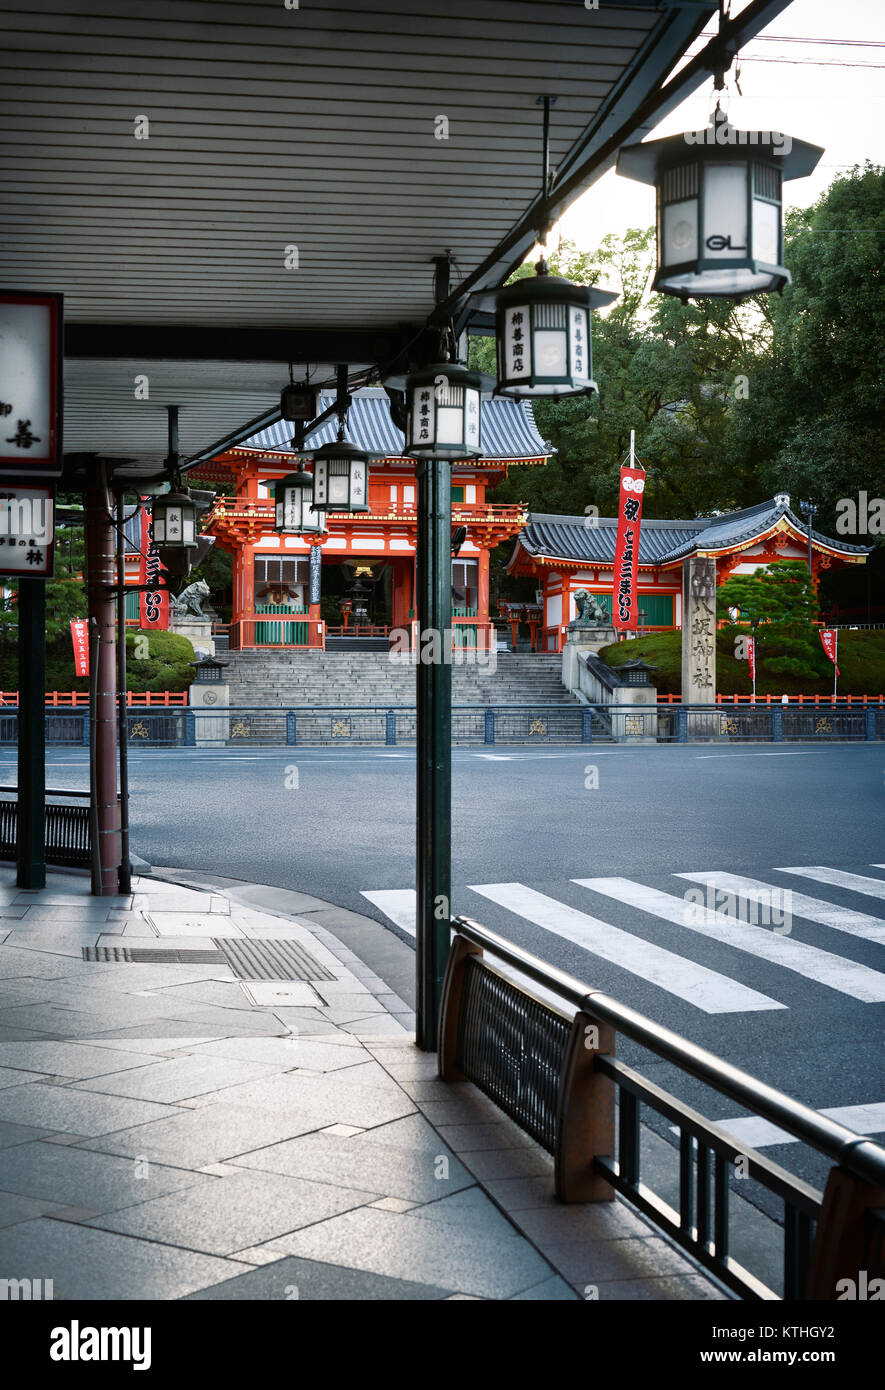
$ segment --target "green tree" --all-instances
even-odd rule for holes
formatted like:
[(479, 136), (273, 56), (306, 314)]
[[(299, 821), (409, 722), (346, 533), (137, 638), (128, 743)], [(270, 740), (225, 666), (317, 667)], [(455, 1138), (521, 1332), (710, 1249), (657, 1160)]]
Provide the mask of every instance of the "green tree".
[(766, 566), (752, 574), (736, 575), (726, 581), (717, 591), (717, 612), (720, 619), (732, 617), (730, 610), (740, 609), (740, 620), (748, 623), (757, 642), (757, 659), (769, 673), (815, 680), (825, 671), (827, 663), (818, 639), (818, 630), (813, 624), (817, 616), (817, 596), (814, 584), (804, 562), (793, 560)]

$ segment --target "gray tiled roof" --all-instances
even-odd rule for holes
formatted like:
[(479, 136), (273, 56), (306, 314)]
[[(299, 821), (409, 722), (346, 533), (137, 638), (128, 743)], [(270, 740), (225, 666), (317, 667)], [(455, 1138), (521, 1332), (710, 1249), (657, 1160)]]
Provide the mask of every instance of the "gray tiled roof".
[[(659, 565), (689, 557), (701, 543), (705, 551), (728, 549), (769, 530), (784, 515), (802, 535), (807, 535), (807, 525), (782, 501), (769, 499), (759, 504), (721, 516), (683, 520), (643, 519), (640, 532), (639, 566)], [(585, 564), (612, 564), (614, 560), (617, 526), (617, 518), (590, 518), (532, 512), (516, 543), (530, 555)], [(828, 547), (850, 554), (869, 554), (870, 547), (855, 545), (812, 531), (813, 538)]]
[[(490, 459), (531, 459), (547, 457), (550, 451), (538, 433), (530, 403), (485, 396), (482, 401), (480, 442), (484, 457)], [(405, 441), (404, 436), (391, 417), (390, 401), (385, 391), (379, 388), (365, 388), (354, 391), (347, 421), (347, 437), (368, 453), (382, 458), (402, 456)], [(293, 430), (290, 422), (281, 420), (243, 442), (241, 448), (289, 452)], [(335, 441), (337, 437), (337, 419), (332, 417), (306, 437), (306, 449), (310, 450)], [(320, 412), (334, 404), (334, 394), (321, 393), (319, 403)]]

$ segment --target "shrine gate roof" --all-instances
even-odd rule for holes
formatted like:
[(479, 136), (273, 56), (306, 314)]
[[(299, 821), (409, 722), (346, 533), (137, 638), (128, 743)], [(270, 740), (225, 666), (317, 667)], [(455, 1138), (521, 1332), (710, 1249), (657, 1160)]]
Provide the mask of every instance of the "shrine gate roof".
[[(544, 461), (551, 451), (538, 433), (530, 403), (486, 396), (483, 400), (481, 419), (481, 446), (485, 457), (495, 460)], [(404, 435), (392, 419), (389, 397), (382, 388), (367, 388), (353, 393), (347, 420), (347, 438), (369, 454), (387, 458), (402, 456), (405, 440)], [(292, 425), (289, 421), (280, 420), (244, 441), (239, 447), (245, 449), (286, 452), (291, 450)], [(306, 437), (305, 453), (337, 439), (337, 420), (332, 417)], [(321, 392), (319, 410), (323, 411), (334, 404), (334, 394)]]
[[(745, 548), (776, 530), (790, 529), (807, 540), (807, 525), (791, 509), (786, 494), (749, 507), (720, 516), (690, 520), (657, 520), (643, 517), (641, 525), (638, 560), (641, 567), (657, 567), (675, 564), (695, 553), (714, 554)], [(513, 568), (521, 548), (528, 557), (549, 563), (559, 561), (582, 565), (612, 565), (614, 560), (618, 519), (532, 513), (518, 538), (507, 568)], [(812, 543), (834, 554), (860, 559), (868, 554), (871, 547), (849, 544), (812, 530)]]

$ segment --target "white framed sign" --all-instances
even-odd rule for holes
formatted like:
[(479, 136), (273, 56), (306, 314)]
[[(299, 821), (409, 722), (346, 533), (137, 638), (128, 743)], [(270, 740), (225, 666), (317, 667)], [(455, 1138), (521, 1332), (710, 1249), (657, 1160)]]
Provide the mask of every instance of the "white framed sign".
[(0, 577), (51, 577), (53, 573), (55, 490), (55, 484), (21, 486), (17, 478), (10, 481), (0, 478)]
[(8, 477), (58, 477), (62, 470), (62, 398), (63, 296), (54, 294), (36, 294), (0, 291), (0, 473)]

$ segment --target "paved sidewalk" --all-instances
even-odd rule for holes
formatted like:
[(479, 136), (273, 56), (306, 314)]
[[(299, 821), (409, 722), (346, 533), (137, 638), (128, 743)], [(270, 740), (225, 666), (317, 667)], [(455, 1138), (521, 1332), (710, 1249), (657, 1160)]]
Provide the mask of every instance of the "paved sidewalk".
[(51, 872), (43, 892), (19, 891), (9, 867), (0, 871), (0, 1279), (52, 1279), (55, 1299), (584, 1299), (722, 1299), (723, 1292), (623, 1202), (565, 1208), (552, 1198), (552, 1160), (472, 1087), (438, 1082), (434, 1058), (415, 1050), (409, 1005), (339, 938), (384, 929), (318, 900), (287, 894), (253, 885), (174, 883), (152, 877), (135, 880), (131, 898), (93, 899), (85, 875)]

